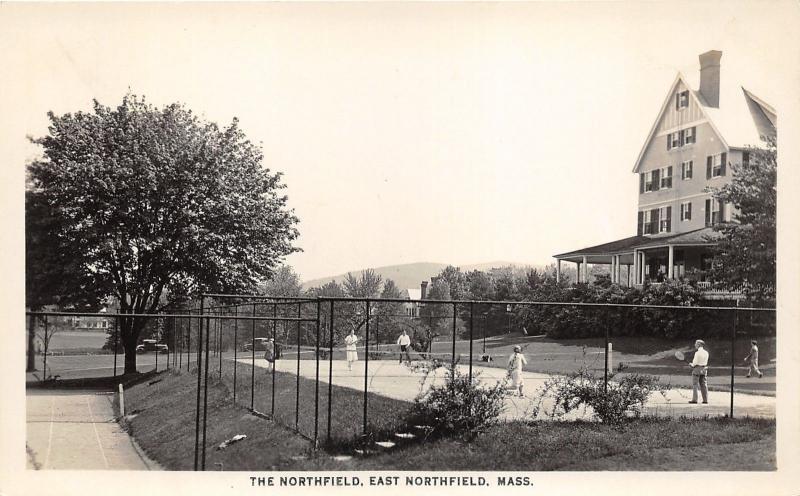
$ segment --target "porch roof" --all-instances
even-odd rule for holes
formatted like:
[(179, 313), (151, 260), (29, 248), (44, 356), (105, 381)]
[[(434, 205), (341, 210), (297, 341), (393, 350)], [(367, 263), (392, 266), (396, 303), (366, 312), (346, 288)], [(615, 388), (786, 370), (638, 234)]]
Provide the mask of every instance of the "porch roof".
[(587, 255), (606, 255), (614, 253), (627, 252), (631, 251), (635, 248), (649, 241), (650, 238), (643, 236), (634, 236), (618, 240), (562, 254), (554, 255), (556, 259)]
[(554, 258), (565, 260), (586, 256), (603, 257), (619, 254), (630, 253), (637, 249), (674, 245), (683, 246), (700, 246), (712, 244), (722, 235), (710, 227), (705, 227), (699, 229), (683, 233), (654, 236), (634, 236), (582, 249), (555, 255)]
[(715, 230), (711, 227), (706, 227), (687, 232), (659, 237), (651, 237), (647, 238), (647, 242), (635, 247), (638, 249), (661, 246), (678, 245), (700, 246), (713, 244), (721, 237), (721, 233)]

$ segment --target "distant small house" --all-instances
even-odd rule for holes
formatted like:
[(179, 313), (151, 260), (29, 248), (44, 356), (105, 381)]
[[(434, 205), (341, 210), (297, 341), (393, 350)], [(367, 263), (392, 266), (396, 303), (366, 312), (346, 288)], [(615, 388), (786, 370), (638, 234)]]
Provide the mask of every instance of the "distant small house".
[(578, 282), (588, 282), (588, 264), (609, 265), (612, 282), (629, 286), (682, 278), (696, 272), (700, 285), (710, 285), (703, 274), (711, 265), (715, 240), (718, 234), (712, 227), (716, 224), (733, 221), (734, 207), (715, 200), (707, 188), (718, 188), (731, 182), (731, 164), (744, 163), (749, 159), (748, 148), (761, 146), (765, 137), (776, 137), (777, 118), (775, 109), (754, 94), (737, 84), (730, 84), (733, 78), (722, 78), (720, 70), (721, 51), (709, 51), (699, 56), (700, 70), (698, 88), (694, 89), (685, 76), (679, 73), (670, 88), (633, 168), (633, 172), (639, 175), (636, 235), (594, 246), (555, 255), (557, 262), (557, 278), (561, 278), (561, 262), (565, 261), (577, 264)]
[[(420, 303), (416, 301), (410, 301), (403, 304), (406, 316), (413, 318), (419, 318), (419, 313)], [(422, 290), (419, 288), (411, 288), (404, 290), (403, 297), (409, 300), (418, 300), (422, 299)]]

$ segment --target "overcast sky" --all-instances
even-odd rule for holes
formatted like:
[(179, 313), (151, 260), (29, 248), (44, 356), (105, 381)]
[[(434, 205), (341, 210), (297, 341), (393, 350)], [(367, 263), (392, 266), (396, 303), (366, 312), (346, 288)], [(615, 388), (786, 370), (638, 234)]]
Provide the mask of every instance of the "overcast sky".
[(360, 268), (423, 261), (463, 264), (500, 260), (550, 264), (551, 255), (635, 234), (637, 180), (631, 169), (677, 70), (695, 77), (698, 53), (722, 49), (722, 79), (734, 78), (776, 107), (798, 84), (796, 72), (786, 73), (786, 61), (797, 61), (796, 8), (791, 3), (663, 3), (456, 4), (102, 5), (0, 5), (0, 37), (3, 42), (2, 100), (3, 179), (20, 187), (14, 191), (21, 198), (24, 162), (38, 152), (24, 137), (46, 133), (46, 111), (60, 113), (90, 109), (92, 98), (113, 106), (130, 90), (159, 105), (179, 101), (221, 125), (236, 116), (252, 141), (263, 143), (267, 168), (283, 172), (290, 204), (300, 219), (300, 252), (287, 258), (304, 280)]

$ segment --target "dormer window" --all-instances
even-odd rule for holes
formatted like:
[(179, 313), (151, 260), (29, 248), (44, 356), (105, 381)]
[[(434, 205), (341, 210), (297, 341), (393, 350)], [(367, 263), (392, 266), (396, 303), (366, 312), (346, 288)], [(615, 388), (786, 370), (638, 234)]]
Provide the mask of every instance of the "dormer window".
[(676, 110), (680, 110), (688, 107), (689, 103), (689, 94), (688, 90), (676, 93), (675, 98), (676, 106)]

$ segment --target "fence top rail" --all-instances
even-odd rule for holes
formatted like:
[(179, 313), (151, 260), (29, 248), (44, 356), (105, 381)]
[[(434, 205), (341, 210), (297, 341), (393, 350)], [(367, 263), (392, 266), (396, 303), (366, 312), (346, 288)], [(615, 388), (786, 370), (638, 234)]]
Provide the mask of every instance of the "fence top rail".
[(251, 301), (232, 304), (224, 305), (205, 306), (204, 310), (215, 310), (248, 307), (256, 305), (264, 305), (273, 306), (282, 305), (293, 306), (312, 303), (314, 303), (318, 300), (314, 299), (313, 300), (291, 301)]
[(500, 305), (523, 306), (572, 306), (618, 308), (638, 308), (661, 309), (701, 310), (730, 311), (734, 310), (745, 311), (754, 311), (775, 312), (776, 308), (765, 308), (730, 306), (694, 306), (672, 305), (651, 305), (616, 303), (561, 302), (493, 300), (443, 300), (421, 299), (385, 298), (360, 298), (338, 297), (319, 297), (319, 301), (349, 302), (353, 303), (369, 301), (373, 303), (404, 303), (474, 305)]
[(115, 318), (119, 317), (123, 318), (138, 317), (165, 317), (188, 318), (208, 318), (234, 320), (286, 321), (297, 322), (317, 322), (316, 318), (281, 317), (263, 316), (231, 315), (226, 315), (209, 313), (197, 314), (145, 313), (99, 313), (77, 312), (57, 312), (45, 311), (41, 312), (25, 311), (26, 316), (61, 316), (84, 317)]
[(276, 300), (299, 301), (305, 301), (309, 302), (316, 301), (316, 298), (312, 297), (299, 297), (277, 296), (246, 294), (235, 294), (213, 293), (202, 293), (199, 297), (222, 298), (245, 298), (267, 300)]

